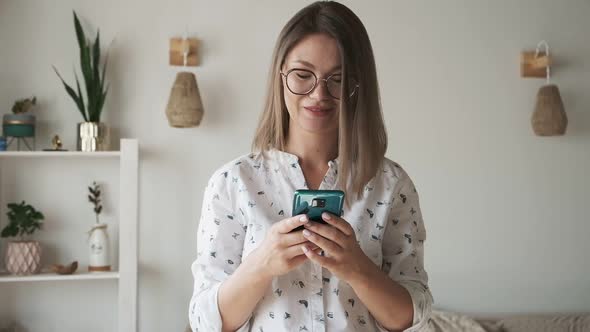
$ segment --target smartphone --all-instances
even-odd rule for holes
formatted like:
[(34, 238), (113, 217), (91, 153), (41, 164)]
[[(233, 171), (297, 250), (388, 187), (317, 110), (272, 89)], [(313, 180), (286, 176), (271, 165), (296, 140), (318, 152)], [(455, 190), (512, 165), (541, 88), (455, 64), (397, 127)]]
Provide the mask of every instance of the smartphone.
[[(326, 223), (321, 216), (324, 211), (340, 217), (342, 214), (344, 198), (345, 195), (343, 191), (339, 190), (295, 190), (293, 201), (292, 216), (306, 214), (311, 221), (326, 224)], [(294, 231), (302, 230), (305, 227), (301, 226), (293, 230)]]

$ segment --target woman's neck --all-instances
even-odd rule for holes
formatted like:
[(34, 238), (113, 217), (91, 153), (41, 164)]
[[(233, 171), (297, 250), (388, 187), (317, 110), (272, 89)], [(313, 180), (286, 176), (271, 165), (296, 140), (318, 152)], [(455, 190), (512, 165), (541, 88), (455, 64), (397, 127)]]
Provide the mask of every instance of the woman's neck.
[(307, 169), (315, 169), (319, 170), (327, 167), (330, 160), (334, 160), (338, 155), (338, 135), (321, 135), (313, 133), (298, 132), (296, 135), (289, 135), (287, 139), (287, 143), (284, 151), (295, 155), (299, 158), (299, 162), (301, 166)]

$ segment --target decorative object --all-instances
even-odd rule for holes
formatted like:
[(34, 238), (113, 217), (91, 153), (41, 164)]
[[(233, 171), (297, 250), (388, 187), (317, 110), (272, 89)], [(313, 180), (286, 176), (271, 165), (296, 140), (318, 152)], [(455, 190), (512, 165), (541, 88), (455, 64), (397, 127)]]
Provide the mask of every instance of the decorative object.
[(67, 92), (74, 101), (84, 120), (84, 122), (77, 124), (77, 149), (80, 151), (105, 151), (110, 149), (110, 131), (106, 124), (100, 122), (100, 119), (108, 90), (108, 84), (105, 86), (105, 74), (107, 66), (107, 59), (105, 59), (104, 65), (100, 65), (101, 60), (100, 39), (98, 31), (94, 43), (87, 39), (84, 31), (75, 12), (74, 13), (74, 24), (80, 52), (80, 62), (86, 90), (86, 104), (81, 90), (77, 74), (75, 74), (76, 85), (77, 91), (66, 83), (55, 67), (54, 69), (64, 86)]
[(62, 143), (58, 135), (55, 135), (52, 140), (52, 145), (54, 150), (62, 150)]
[(77, 140), (77, 150), (80, 151), (90, 152), (95, 151), (107, 151), (110, 147), (110, 128), (105, 123), (91, 122), (78, 123), (77, 131), (78, 135)]
[(51, 270), (55, 273), (62, 275), (67, 275), (72, 274), (76, 271), (78, 266), (78, 262), (74, 261), (68, 265), (64, 266), (65, 265), (55, 264), (51, 266)]
[[(557, 85), (550, 83), (550, 71), (551, 59), (549, 53), (549, 44), (544, 40), (538, 43), (538, 44), (535, 52), (523, 52), (521, 58), (521, 76), (526, 77), (546, 77), (546, 84), (538, 90), (534, 111), (532, 115), (531, 122), (534, 133), (539, 136), (560, 136), (565, 134), (568, 122), (561, 96)], [(545, 46), (545, 52), (540, 52), (540, 46)]]
[[(170, 38), (169, 63), (170, 65), (183, 66), (199, 66), (199, 61), (197, 52), (199, 43), (198, 39), (194, 38), (186, 38), (186, 36), (183, 38)], [(185, 58), (185, 52), (186, 54), (186, 61)]]
[[(171, 91), (166, 110), (167, 118), (170, 126), (177, 128), (182, 128), (195, 127), (199, 125), (202, 119), (204, 111), (202, 102), (195, 74), (187, 71), (177, 73), (176, 78)], [(170, 64), (177, 65), (192, 66), (196, 66), (198, 62), (196, 53), (197, 43), (197, 39), (190, 39), (186, 37), (182, 39), (178, 38), (172, 38), (170, 42)], [(183, 59), (181, 63), (179, 59)]]
[[(36, 97), (34, 97), (17, 100), (12, 107), (12, 114), (5, 114), (3, 117), (3, 135), (8, 139), (7, 150), (16, 138), (17, 144), (17, 150), (20, 151), (21, 141), (26, 146), (28, 150), (33, 151), (35, 144), (35, 129), (36, 119), (32, 112), (36, 103)], [(28, 140), (33, 141), (30, 146)]]
[(99, 222), (99, 216), (102, 211), (101, 198), (101, 187), (95, 182), (93, 182), (93, 186), (88, 188), (90, 193), (87, 198), (94, 206), (93, 210), (96, 217), (96, 222), (89, 232), (89, 252), (90, 256), (88, 270), (92, 272), (103, 271), (110, 271), (111, 267), (109, 261), (109, 240), (107, 230), (107, 224), (103, 224)]
[(36, 230), (41, 229), (41, 222), (44, 218), (43, 214), (35, 209), (24, 201), (19, 204), (11, 203), (7, 205), (9, 210), (7, 214), (9, 221), (8, 225), (1, 231), (1, 237), (18, 237), (19, 240), (8, 242), (5, 258), (6, 269), (12, 274), (21, 275), (25, 275), (39, 273), (41, 266), (41, 247), (38, 241), (28, 241), (24, 240), (26, 235), (32, 235)]
[(533, 129), (536, 135), (541, 136), (561, 136), (565, 134), (568, 122), (567, 116), (565, 112), (563, 103), (557, 86), (553, 84), (549, 84), (541, 87), (538, 92), (534, 111), (531, 120)]
[(48, 149), (44, 149), (44, 151), (67, 151), (66, 149), (62, 149), (62, 142), (58, 135), (54, 135), (54, 136), (51, 141), (52, 145), (52, 148)]

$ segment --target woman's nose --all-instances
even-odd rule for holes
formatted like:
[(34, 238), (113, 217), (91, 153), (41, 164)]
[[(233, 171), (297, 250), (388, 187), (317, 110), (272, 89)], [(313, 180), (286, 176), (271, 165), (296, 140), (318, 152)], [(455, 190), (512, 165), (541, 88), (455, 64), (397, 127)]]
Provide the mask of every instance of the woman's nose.
[(309, 96), (315, 99), (320, 100), (330, 99), (331, 97), (329, 93), (327, 88), (327, 84), (325, 80), (318, 80), (317, 84), (316, 85), (313, 90), (309, 93)]

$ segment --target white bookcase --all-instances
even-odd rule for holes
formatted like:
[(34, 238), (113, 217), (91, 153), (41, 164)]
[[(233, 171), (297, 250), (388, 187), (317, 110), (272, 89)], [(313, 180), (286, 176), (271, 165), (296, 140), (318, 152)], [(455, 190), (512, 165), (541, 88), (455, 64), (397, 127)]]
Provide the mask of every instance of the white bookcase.
[[(80, 268), (72, 275), (60, 275), (48, 272), (27, 276), (15, 276), (4, 273), (0, 275), (0, 284), (9, 283), (38, 282), (47, 282), (43, 284), (49, 286), (54, 282), (66, 282), (71, 281), (92, 282), (92, 280), (101, 280), (110, 279), (118, 281), (117, 286), (118, 320), (117, 324), (119, 332), (137, 332), (137, 293), (138, 249), (137, 238), (138, 226), (138, 144), (137, 139), (122, 139), (120, 143), (121, 151), (95, 152), (79, 152), (75, 151), (53, 152), (36, 151), (30, 152), (20, 151), (16, 152), (4, 151), (0, 152), (0, 167), (2, 167), (2, 161), (9, 158), (13, 162), (33, 162), (42, 166), (44, 160), (56, 158), (99, 158), (118, 161), (119, 167), (118, 242), (118, 250), (114, 253), (118, 260), (117, 270), (109, 272), (89, 273)], [(4, 257), (0, 257), (3, 266)], [(76, 172), (73, 168), (70, 172)]]

